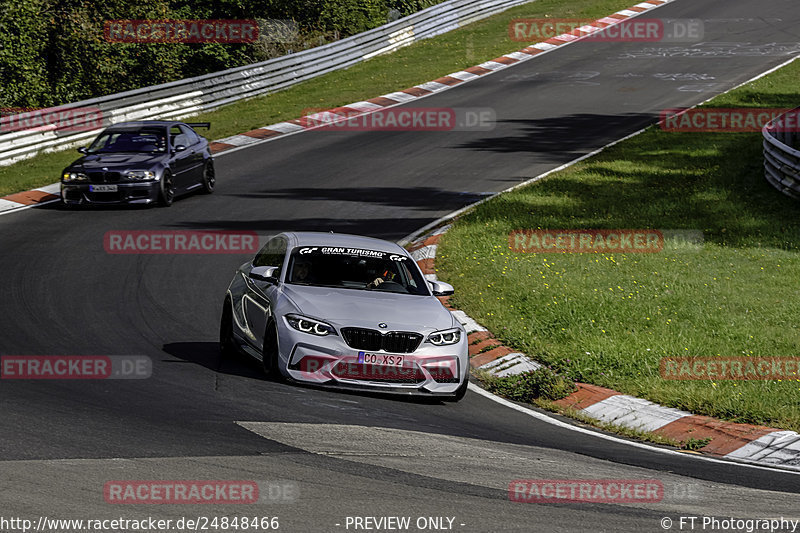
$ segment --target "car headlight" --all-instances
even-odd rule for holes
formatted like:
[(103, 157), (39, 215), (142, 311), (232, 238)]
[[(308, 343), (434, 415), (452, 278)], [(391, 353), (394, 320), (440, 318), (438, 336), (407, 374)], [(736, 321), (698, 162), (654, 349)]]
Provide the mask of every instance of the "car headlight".
[(459, 342), (461, 337), (461, 330), (457, 328), (452, 328), (452, 329), (437, 331), (428, 336), (427, 341), (437, 346), (442, 346), (455, 344)]
[(125, 175), (128, 179), (139, 180), (154, 180), (156, 177), (154, 172), (147, 170), (133, 170), (125, 173)]
[(62, 176), (62, 181), (66, 182), (77, 181), (84, 181), (88, 180), (88, 176), (86, 174), (79, 172), (73, 172), (65, 171)]
[(330, 325), (320, 321), (299, 315), (294, 314), (290, 314), (285, 317), (286, 321), (292, 328), (302, 332), (318, 336), (325, 336), (331, 334), (336, 335), (335, 329)]

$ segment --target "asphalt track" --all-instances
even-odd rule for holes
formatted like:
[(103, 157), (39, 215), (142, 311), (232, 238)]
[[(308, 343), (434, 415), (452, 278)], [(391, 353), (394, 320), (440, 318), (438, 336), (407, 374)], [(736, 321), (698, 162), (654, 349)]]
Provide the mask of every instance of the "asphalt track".
[[(307, 132), (222, 155), (217, 160), (218, 188), (214, 196), (194, 196), (177, 201), (171, 209), (108, 209), (65, 211), (49, 206), (0, 217), (2, 355), (147, 355), (154, 362), (152, 379), (124, 381), (3, 381), (0, 390), (0, 514), (80, 518), (151, 515), (166, 518), (198, 513), (196, 506), (124, 506), (103, 503), (102, 484), (111, 479), (289, 479), (298, 484), (300, 495), (294, 503), (257, 507), (204, 506), (199, 515), (280, 515), (283, 531), (345, 531), (345, 516), (455, 516), (454, 529), (465, 531), (658, 531), (661, 516), (704, 515), (749, 517), (796, 516), (799, 475), (675, 457), (581, 435), (538, 421), (471, 393), (458, 405), (324, 391), (263, 380), (255, 367), (244, 361), (219, 361), (216, 340), (221, 298), (235, 268), (249, 257), (228, 255), (108, 255), (103, 250), (103, 234), (109, 230), (207, 229), (250, 230), (265, 236), (286, 229), (336, 231), (398, 239), (446, 213), (550, 169), (654, 122), (661, 108), (689, 106), (736, 85), (800, 53), (800, 6), (793, 0), (678, 0), (646, 16), (705, 19), (703, 43), (578, 43), (417, 102), (413, 106), (494, 108), (498, 121), (493, 131), (427, 132)], [(660, 479), (666, 488), (663, 502), (650, 504), (514, 504), (507, 501), (506, 488), (512, 479), (595, 478)]]

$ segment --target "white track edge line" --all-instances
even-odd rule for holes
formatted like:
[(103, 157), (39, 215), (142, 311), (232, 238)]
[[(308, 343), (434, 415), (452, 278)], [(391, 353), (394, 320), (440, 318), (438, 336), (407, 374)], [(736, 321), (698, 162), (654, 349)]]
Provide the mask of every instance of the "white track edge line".
[(737, 460), (733, 458), (721, 459), (663, 448), (621, 438), (560, 421), (548, 415), (519, 405), (493, 394), (470, 382), (468, 389), (497, 403), (532, 417), (540, 421), (562, 428), (589, 435), (616, 443), (665, 454), (731, 466), (738, 466), (773, 472), (777, 470), (789, 474), (800, 475), (800, 467), (792, 467), (779, 465), (767, 466), (746, 461)]

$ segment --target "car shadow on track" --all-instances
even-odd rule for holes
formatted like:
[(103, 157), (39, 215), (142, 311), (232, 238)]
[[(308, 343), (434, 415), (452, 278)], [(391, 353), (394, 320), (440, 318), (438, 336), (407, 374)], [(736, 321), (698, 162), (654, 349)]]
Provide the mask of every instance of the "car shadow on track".
[(176, 342), (165, 344), (162, 348), (164, 352), (186, 362), (197, 364), (215, 372), (254, 379), (266, 379), (256, 361), (243, 355), (232, 358), (223, 358), (220, 353), (218, 342)]

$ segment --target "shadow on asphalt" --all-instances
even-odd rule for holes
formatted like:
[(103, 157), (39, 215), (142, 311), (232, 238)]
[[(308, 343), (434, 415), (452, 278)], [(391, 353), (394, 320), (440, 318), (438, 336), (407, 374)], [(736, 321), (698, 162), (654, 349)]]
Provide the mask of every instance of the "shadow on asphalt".
[(368, 236), (392, 241), (402, 238), (436, 219), (429, 217), (427, 218), (362, 218), (352, 219), (330, 218), (302, 218), (290, 220), (279, 219), (243, 220), (226, 219), (228, 220), (182, 221), (171, 225), (183, 229), (243, 231), (254, 231), (262, 236), (271, 236), (284, 231), (309, 231), (345, 233)]
[(238, 194), (232, 195), (248, 198), (261, 198), (312, 201), (324, 201), (366, 203), (373, 205), (394, 206), (425, 209), (443, 209), (454, 210), (484, 198), (486, 194), (455, 191), (450, 191), (434, 187), (395, 187), (377, 186), (375, 187), (304, 187), (269, 190), (259, 193)]
[(656, 114), (629, 113), (616, 115), (586, 114), (575, 114), (544, 119), (527, 120), (519, 119), (498, 120), (498, 124), (506, 124), (515, 126), (515, 135), (499, 136), (490, 136), (460, 144), (454, 148), (503, 153), (528, 152), (536, 153), (553, 157), (552, 162), (566, 162), (585, 154), (589, 147), (602, 146), (619, 138), (619, 132), (639, 129), (657, 122), (660, 117)]

